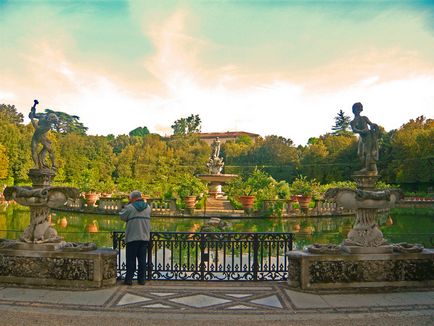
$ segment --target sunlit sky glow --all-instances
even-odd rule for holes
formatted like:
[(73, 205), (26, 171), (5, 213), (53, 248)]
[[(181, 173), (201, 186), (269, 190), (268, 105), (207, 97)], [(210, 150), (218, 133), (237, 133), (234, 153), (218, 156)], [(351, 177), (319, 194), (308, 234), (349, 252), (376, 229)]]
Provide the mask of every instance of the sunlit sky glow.
[(351, 105), (358, 101), (363, 102), (365, 115), (388, 130), (399, 127), (410, 119), (422, 115), (433, 118), (434, 112), (434, 1), (274, 1), (270, 0), (242, 1), (73, 1), (16, 1), (0, 0), (0, 103), (14, 104), (26, 116), (35, 97), (42, 103), (38, 110), (49, 108), (80, 116), (83, 123), (89, 127), (89, 134), (123, 134), (139, 126), (147, 126), (151, 132), (170, 135), (172, 122), (193, 113), (201, 115), (203, 132), (246, 131), (266, 135), (275, 134), (290, 138), (297, 144), (305, 144), (309, 138), (329, 131), (340, 108), (351, 117)]

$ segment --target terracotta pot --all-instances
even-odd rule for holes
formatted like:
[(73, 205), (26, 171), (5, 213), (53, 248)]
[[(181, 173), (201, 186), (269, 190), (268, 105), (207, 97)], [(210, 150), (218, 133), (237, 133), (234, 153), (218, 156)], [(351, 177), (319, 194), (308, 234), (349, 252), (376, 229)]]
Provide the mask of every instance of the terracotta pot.
[(187, 196), (184, 198), (184, 202), (187, 208), (192, 209), (195, 207), (196, 201), (196, 196)]
[(98, 227), (95, 221), (87, 225), (87, 231), (90, 233), (97, 233), (98, 231)]
[(85, 194), (86, 202), (86, 203), (88, 207), (90, 206), (94, 206), (96, 202), (98, 197), (96, 193), (87, 193)]
[(299, 225), (298, 223), (294, 225), (293, 230), (298, 232), (298, 230), (299, 232), (301, 228), (300, 223)]
[(241, 196), (240, 195), (239, 200), (243, 206), (244, 211), (245, 210), (252, 209), (255, 200), (255, 196)]
[(300, 208), (306, 209), (309, 208), (309, 205), (312, 199), (312, 197), (310, 196), (299, 196), (298, 199), (298, 203), (299, 201)]
[(59, 226), (62, 228), (66, 228), (68, 224), (68, 222), (66, 218), (67, 217), (64, 217), (60, 219), (59, 222)]
[(298, 197), (300, 196), (296, 195), (291, 195), (291, 201), (295, 201), (294, 202), (298, 201)]
[(386, 221), (386, 226), (390, 226), (393, 225), (393, 219), (389, 216)]

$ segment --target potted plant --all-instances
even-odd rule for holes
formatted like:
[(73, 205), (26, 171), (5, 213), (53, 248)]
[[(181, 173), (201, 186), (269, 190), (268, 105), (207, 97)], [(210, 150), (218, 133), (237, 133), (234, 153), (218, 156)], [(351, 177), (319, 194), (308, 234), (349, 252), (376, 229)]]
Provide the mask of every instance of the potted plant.
[(86, 203), (88, 207), (93, 207), (98, 199), (98, 195), (95, 190), (97, 190), (99, 185), (99, 181), (96, 175), (89, 170), (85, 170), (87, 171), (84, 171), (78, 183), (79, 188), (86, 194), (84, 194), (86, 201)]
[(187, 208), (192, 209), (195, 207), (196, 201), (197, 196), (203, 193), (206, 189), (205, 184), (198, 178), (192, 175), (188, 174), (183, 174), (179, 179), (178, 185), (175, 188), (176, 191), (179, 197), (183, 199), (185, 204)]
[[(267, 199), (275, 199), (275, 187), (276, 181), (266, 173), (256, 168), (251, 175), (247, 179), (243, 179), (240, 177), (234, 179), (228, 184), (227, 191), (229, 197), (238, 201), (242, 204), (244, 211), (251, 211), (255, 203), (255, 200), (259, 198), (260, 201)], [(271, 196), (272, 198), (268, 198)]]
[(109, 180), (105, 181), (100, 181), (98, 184), (98, 190), (101, 191), (101, 197), (107, 198), (112, 196), (112, 192), (114, 191), (115, 187), (115, 185), (113, 181), (112, 180)]
[(298, 176), (291, 185), (291, 189), (293, 193), (298, 195), (297, 198), (298, 201), (301, 209), (308, 209), (310, 203), (315, 192), (318, 187), (318, 183), (314, 180), (307, 180), (307, 176)]

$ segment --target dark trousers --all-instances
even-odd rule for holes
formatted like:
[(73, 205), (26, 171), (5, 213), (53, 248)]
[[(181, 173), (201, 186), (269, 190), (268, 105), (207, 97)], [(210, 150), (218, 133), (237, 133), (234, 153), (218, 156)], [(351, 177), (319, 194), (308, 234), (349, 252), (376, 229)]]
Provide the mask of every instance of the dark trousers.
[(149, 241), (133, 241), (126, 244), (126, 268), (127, 270), (125, 280), (127, 282), (132, 281), (136, 267), (136, 258), (138, 263), (138, 271), (137, 278), (139, 282), (145, 280), (146, 265), (147, 257), (147, 250)]

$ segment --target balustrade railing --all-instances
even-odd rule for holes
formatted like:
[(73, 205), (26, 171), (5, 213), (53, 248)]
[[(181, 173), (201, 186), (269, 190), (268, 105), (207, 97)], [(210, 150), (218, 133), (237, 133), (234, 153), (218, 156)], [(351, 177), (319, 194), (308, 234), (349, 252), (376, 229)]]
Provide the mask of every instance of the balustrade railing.
[[(166, 232), (152, 232), (148, 252), (147, 279), (164, 280), (214, 280), (218, 281), (245, 280), (287, 280), (287, 264), (286, 253), (292, 249), (292, 241), (293, 237), (291, 233), (218, 233)], [(112, 233), (113, 239), (113, 248), (118, 250), (117, 265), (118, 278), (123, 278), (126, 271), (124, 231), (116, 231)]]
[[(300, 215), (300, 210), (295, 208), (296, 201), (290, 200), (264, 200), (262, 206), (262, 213), (269, 215), (287, 216)], [(314, 207), (307, 210), (306, 215), (331, 215), (352, 214), (356, 211), (345, 209), (337, 205), (337, 203), (333, 201), (319, 200), (314, 200)]]

